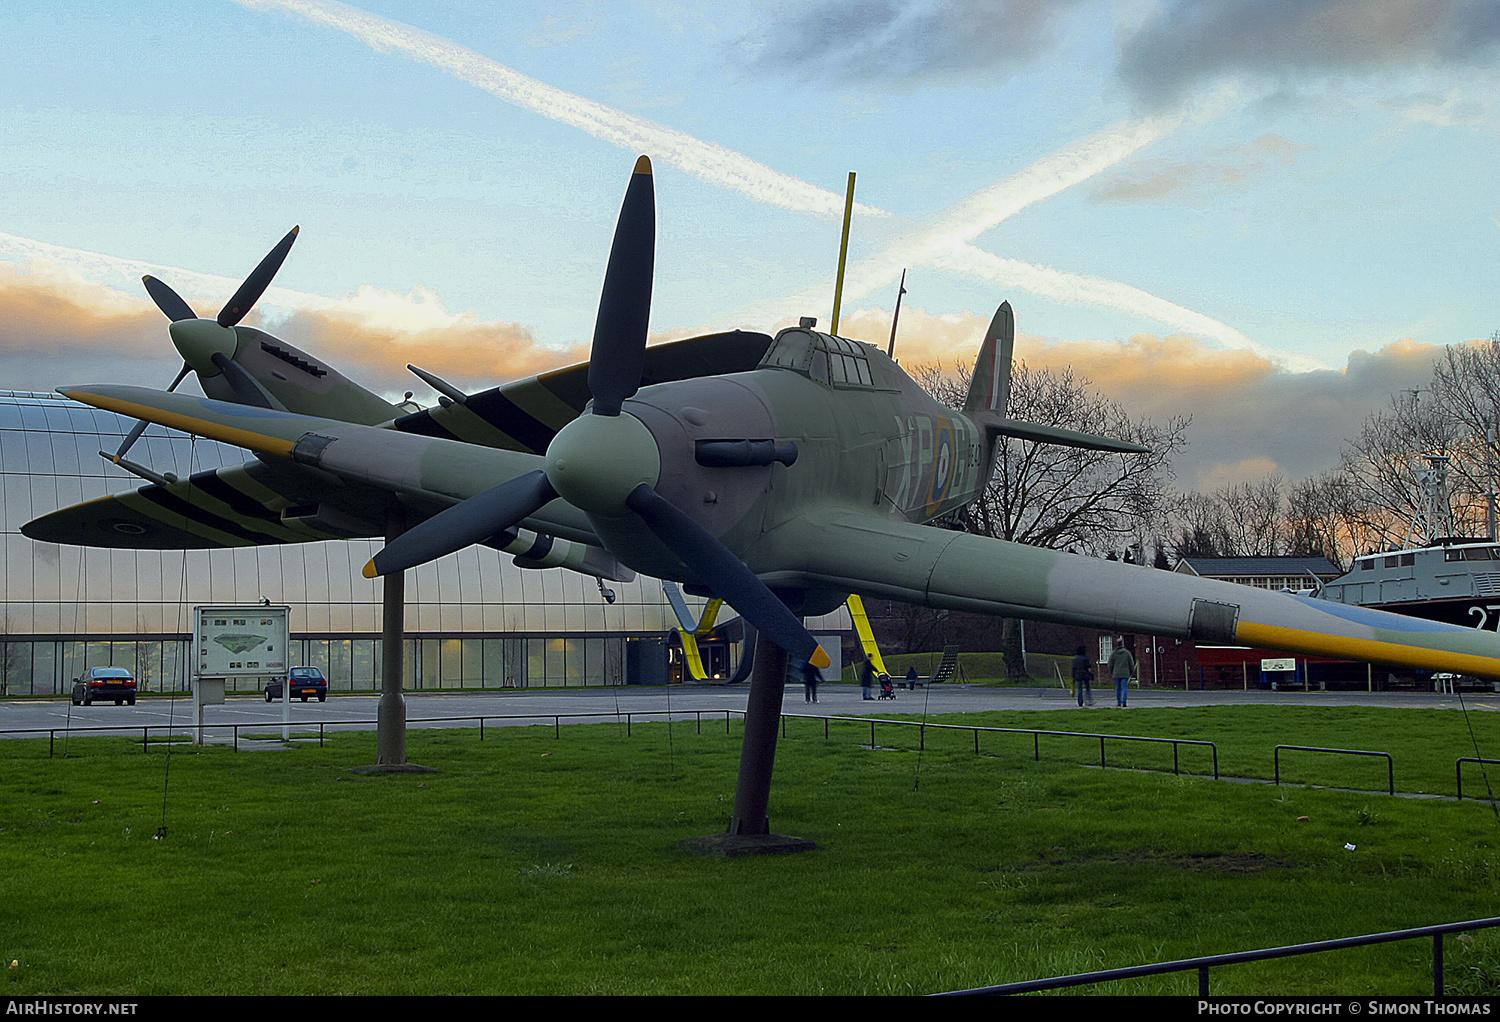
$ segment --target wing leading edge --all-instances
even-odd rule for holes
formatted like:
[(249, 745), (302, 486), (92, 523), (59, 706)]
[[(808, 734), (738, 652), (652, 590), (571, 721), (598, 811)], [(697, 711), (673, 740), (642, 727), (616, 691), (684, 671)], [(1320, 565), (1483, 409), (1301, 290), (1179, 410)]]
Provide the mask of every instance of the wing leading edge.
[(1051, 621), (1129, 632), (1271, 648), (1293, 652), (1500, 678), (1500, 635), (1493, 633), (1139, 566), (1085, 557), (843, 511), (830, 511), (783, 524), (766, 535), (750, 563), (802, 563), (805, 571), (763, 575), (768, 584), (813, 586), (944, 608)]

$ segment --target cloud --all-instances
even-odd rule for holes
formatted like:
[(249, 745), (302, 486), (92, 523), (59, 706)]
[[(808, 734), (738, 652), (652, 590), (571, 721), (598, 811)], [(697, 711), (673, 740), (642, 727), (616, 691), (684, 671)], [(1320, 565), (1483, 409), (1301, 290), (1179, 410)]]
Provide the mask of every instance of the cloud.
[[(434, 295), (420, 289), (407, 294), (366, 287), (341, 299), (326, 299), (282, 317), (265, 317), (257, 310), (246, 320), (333, 364), (349, 377), (377, 392), (398, 396), (406, 390), (425, 390), (404, 367), (411, 362), (465, 387), (478, 389), (586, 359), (587, 345), (559, 349), (541, 345), (528, 328), (520, 324), (481, 320), (471, 313), (450, 313)], [(60, 384), (101, 380), (163, 387), (182, 362), (168, 337), (166, 320), (149, 300), (86, 279), (76, 271), (39, 258), (20, 265), (0, 262), (0, 354), (8, 367), (3, 387), (22, 390), (49, 390)]]
[(1197, 473), (1195, 490), (1205, 493), (1212, 493), (1224, 487), (1259, 481), (1278, 473), (1279, 466), (1270, 458), (1262, 456), (1245, 459), (1231, 464), (1221, 462)]
[(1467, 90), (1460, 88), (1446, 94), (1427, 91), (1391, 99), (1380, 104), (1386, 109), (1409, 121), (1432, 124), (1439, 127), (1480, 128), (1491, 120), (1495, 100), (1487, 93), (1477, 97), (1467, 96)]
[(480, 320), (474, 313), (449, 313), (432, 293), (420, 289), (404, 294), (363, 286), (357, 293), (321, 309), (300, 311), (265, 328), (336, 366), (349, 377), (377, 392), (393, 395), (412, 389), (424, 403), (426, 387), (404, 368), (409, 363), (432, 372), (466, 390), (473, 391), (588, 359), (587, 344), (560, 349), (541, 345), (524, 324)]
[(1250, 142), (1224, 147), (1200, 161), (1191, 163), (1152, 159), (1137, 161), (1129, 171), (1117, 174), (1095, 188), (1090, 196), (1095, 202), (1106, 203), (1157, 202), (1180, 193), (1193, 197), (1212, 190), (1234, 186), (1268, 169), (1274, 162), (1284, 169), (1293, 164), (1299, 153), (1316, 148), (1313, 144), (1295, 143), (1275, 134), (1265, 134)]
[(1329, 73), (1362, 74), (1397, 69), (1474, 64), (1491, 56), (1500, 37), (1500, 8), (1490, 0), (1176, 0), (1165, 5), (1122, 45), (1118, 71), (1123, 82), (1141, 100), (1152, 105), (1167, 104), (1207, 82), (1229, 76), (1252, 75), (1291, 85), (1309, 76)]
[(148, 299), (132, 297), (87, 279), (79, 273), (50, 260), (38, 260), (22, 265), (0, 262), (0, 353), (59, 358), (82, 355), (104, 358), (150, 358), (157, 355), (166, 322)]
[[(1124, 340), (1059, 340), (1019, 332), (1015, 357), (1034, 367), (1069, 367), (1135, 416), (1160, 421), (1183, 415), (1193, 418), (1187, 434), (1191, 446), (1176, 461), (1179, 486), (1211, 490), (1220, 484), (1278, 471), (1295, 480), (1335, 468), (1343, 438), (1354, 436), (1367, 416), (1387, 406), (1390, 393), (1425, 385), (1442, 348), (1405, 339), (1350, 353), (1343, 369), (1297, 372), (1251, 351), (1215, 349), (1190, 336), (1138, 334)], [(935, 363), (948, 367), (972, 363), (989, 320), (972, 314), (933, 316), (919, 308), (903, 307), (896, 352), (904, 367)], [(846, 333), (885, 348), (891, 327), (889, 310), (862, 309), (850, 315)]]
[(1035, 61), (1051, 49), (1051, 31), (1060, 15), (1077, 4), (1077, 0), (822, 0), (775, 9), (760, 31), (739, 40), (731, 56), (754, 72), (790, 73), (803, 79), (889, 89), (927, 82), (948, 82), (1013, 73), (1018, 66)]

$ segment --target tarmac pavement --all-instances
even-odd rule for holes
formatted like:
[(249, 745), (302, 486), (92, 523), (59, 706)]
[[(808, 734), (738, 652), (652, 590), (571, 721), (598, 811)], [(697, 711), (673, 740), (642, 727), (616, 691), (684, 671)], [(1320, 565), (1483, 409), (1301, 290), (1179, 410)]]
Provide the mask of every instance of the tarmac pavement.
[[(748, 687), (741, 685), (650, 688), (496, 690), (468, 693), (408, 693), (407, 716), (413, 726), (474, 727), (481, 716), (485, 727), (626, 720), (718, 720), (745, 710)], [(1000, 688), (949, 683), (913, 690), (899, 689), (894, 700), (863, 700), (858, 685), (823, 684), (816, 704), (805, 701), (801, 685), (788, 685), (783, 700), (783, 713), (846, 716), (929, 716), (986, 711), (1077, 709), (1073, 696), (1061, 688)], [(1107, 715), (1171, 707), (1243, 704), (1272, 705), (1382, 706), (1435, 709), (1500, 710), (1500, 694), (1489, 692), (1450, 694), (1423, 692), (1275, 692), (1259, 690), (1198, 690), (1132, 689), (1125, 710), (1112, 705), (1112, 691), (1096, 688), (1094, 711)], [(99, 705), (75, 708), (65, 697), (0, 701), (0, 737), (26, 737), (21, 732), (106, 729), (117, 734), (145, 728), (185, 733), (193, 726), (191, 698), (140, 698), (135, 706)], [(333, 693), (326, 703), (292, 702), (290, 720), (298, 731), (320, 725), (330, 729), (370, 729), (376, 718), (378, 695)], [(229, 741), (233, 726), (262, 733), (283, 725), (283, 707), (255, 696), (241, 696), (205, 709), (205, 724), (211, 726), (210, 735)]]

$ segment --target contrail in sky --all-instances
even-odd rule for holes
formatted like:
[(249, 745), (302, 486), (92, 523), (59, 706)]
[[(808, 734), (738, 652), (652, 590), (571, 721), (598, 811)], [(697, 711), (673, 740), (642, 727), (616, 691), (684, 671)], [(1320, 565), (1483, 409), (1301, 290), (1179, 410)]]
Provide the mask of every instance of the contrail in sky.
[[(1186, 115), (1132, 119), (1112, 126), (1040, 160), (963, 201), (924, 226), (902, 236), (876, 256), (856, 263), (845, 278), (845, 295), (864, 296), (895, 281), (902, 267), (928, 263), (971, 277), (1017, 287), (1053, 300), (1111, 308), (1148, 318), (1237, 347), (1291, 360), (1261, 347), (1234, 328), (1133, 287), (997, 257), (972, 245), (975, 238), (1019, 211), (1099, 173), (1177, 129)], [(833, 217), (842, 214), (843, 196), (782, 173), (728, 149), (545, 84), (449, 40), (330, 0), (235, 0), (248, 8), (281, 10), (348, 34), (380, 52), (395, 52), (431, 66), (516, 105), (637, 153), (642, 151), (704, 181), (789, 210)], [(884, 217), (889, 212), (856, 202), (856, 214)], [(811, 290), (778, 303), (780, 307), (803, 302), (815, 293)]]
[[(755, 200), (795, 211), (833, 217), (842, 216), (844, 196), (780, 172), (733, 151), (543, 83), (458, 44), (419, 29), (327, 0), (236, 0), (248, 8), (285, 10), (352, 36), (380, 52), (395, 52), (433, 67), (514, 104), (636, 153), (644, 152), (710, 184), (741, 193)], [(859, 205), (857, 211), (866, 215), (887, 215), (874, 207)]]
[[(207, 296), (207, 302), (197, 310), (200, 314), (214, 315), (218, 310), (211, 297), (219, 294), (219, 305), (241, 285), (241, 280), (181, 268), (132, 260), (40, 242), (0, 232), (0, 257), (16, 262), (49, 261), (84, 275), (86, 279), (136, 295), (140, 294), (140, 277), (149, 274), (169, 282), (174, 289), (194, 297)], [(260, 304), (288, 309), (318, 310), (336, 305), (336, 301), (322, 296), (274, 286), (267, 288)]]

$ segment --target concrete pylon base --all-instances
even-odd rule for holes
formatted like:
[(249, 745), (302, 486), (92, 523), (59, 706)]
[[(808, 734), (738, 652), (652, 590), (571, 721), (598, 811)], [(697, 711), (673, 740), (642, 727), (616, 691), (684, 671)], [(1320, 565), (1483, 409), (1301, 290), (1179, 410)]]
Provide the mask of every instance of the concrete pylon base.
[(440, 771), (435, 768), (410, 763), (390, 764), (377, 764), (352, 767), (351, 772), (362, 775), (370, 775), (404, 773), (436, 773)]
[(815, 850), (817, 846), (812, 841), (796, 837), (773, 834), (720, 834), (683, 839), (678, 845), (682, 850), (705, 857), (739, 857), (753, 855), (770, 855), (795, 853)]

